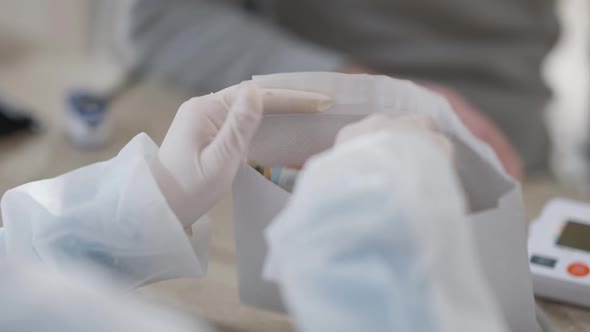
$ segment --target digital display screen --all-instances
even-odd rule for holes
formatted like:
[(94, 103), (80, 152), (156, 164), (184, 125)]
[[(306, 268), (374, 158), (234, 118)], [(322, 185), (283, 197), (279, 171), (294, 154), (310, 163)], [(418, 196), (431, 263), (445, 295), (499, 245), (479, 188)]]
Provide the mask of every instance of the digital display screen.
[(584, 223), (573, 221), (568, 221), (564, 227), (557, 241), (558, 245), (590, 252), (590, 225)]

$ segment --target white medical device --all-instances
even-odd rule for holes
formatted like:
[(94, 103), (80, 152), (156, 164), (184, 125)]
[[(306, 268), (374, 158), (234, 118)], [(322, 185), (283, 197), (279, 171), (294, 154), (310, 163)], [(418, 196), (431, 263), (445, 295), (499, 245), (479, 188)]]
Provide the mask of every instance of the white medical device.
[(528, 243), (529, 261), (533, 279), (534, 292), (537, 296), (583, 306), (590, 307), (590, 204), (562, 199), (556, 199), (549, 202), (544, 208), (540, 216), (530, 226)]

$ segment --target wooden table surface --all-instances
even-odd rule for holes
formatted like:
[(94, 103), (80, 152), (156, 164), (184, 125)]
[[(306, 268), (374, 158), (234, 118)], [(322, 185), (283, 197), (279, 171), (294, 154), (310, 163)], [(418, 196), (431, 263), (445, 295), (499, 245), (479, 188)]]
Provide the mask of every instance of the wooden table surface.
[[(188, 96), (180, 94), (169, 87), (153, 82), (144, 82), (133, 88), (112, 106), (112, 118), (114, 122), (114, 133), (111, 141), (106, 147), (95, 150), (80, 150), (70, 144), (65, 137), (63, 127), (64, 93), (74, 87), (88, 87), (100, 90), (112, 84), (121, 73), (118, 67), (79, 56), (47, 53), (7, 54), (0, 53), (0, 92), (7, 93), (25, 102), (43, 119), (46, 127), (42, 134), (34, 137), (24, 135), (0, 139), (0, 194), (14, 186), (33, 180), (51, 177), (81, 166), (113, 157), (134, 135), (143, 131), (149, 134), (156, 142), (160, 142), (177, 108)], [(163, 298), (177, 303), (188, 312), (206, 318), (222, 331), (235, 332), (293, 331), (292, 326), (285, 316), (262, 311), (240, 305), (237, 295), (235, 256), (231, 210), (231, 197), (227, 197), (209, 214), (214, 222), (214, 234), (212, 256), (208, 277), (200, 280), (175, 280), (162, 282), (142, 288), (138, 291), (142, 296)], [(524, 185), (525, 200), (529, 219), (537, 214), (545, 202), (553, 197), (569, 197), (590, 202), (590, 196), (582, 196), (560, 187), (548, 177), (529, 178)], [(542, 307), (547, 310), (558, 331), (590, 331), (590, 311), (541, 300)]]

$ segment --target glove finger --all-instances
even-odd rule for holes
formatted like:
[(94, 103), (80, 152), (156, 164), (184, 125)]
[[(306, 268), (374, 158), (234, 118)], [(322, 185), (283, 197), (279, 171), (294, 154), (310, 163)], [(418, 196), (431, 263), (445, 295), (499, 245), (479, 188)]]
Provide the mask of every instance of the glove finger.
[(333, 103), (331, 98), (320, 93), (283, 89), (261, 89), (264, 106), (264, 113), (268, 115), (285, 114), (312, 113), (316, 113), (324, 111), (330, 108)]
[(257, 87), (251, 83), (239, 84), (235, 99), (229, 108), (227, 116), (218, 134), (213, 140), (209, 146), (204, 149), (201, 161), (203, 163), (211, 163), (211, 167), (217, 168), (226, 167), (228, 163), (237, 163), (246, 153), (251, 140), (259, 125), (262, 117), (263, 109), (261, 97)]
[[(265, 88), (259, 89), (262, 99), (264, 114), (270, 115), (285, 114), (316, 113), (324, 111), (333, 105), (332, 99), (328, 96), (313, 92), (302, 91), (286, 89), (270, 89)], [(237, 85), (225, 89), (217, 93), (221, 96), (224, 103), (228, 109), (233, 103), (241, 86)]]

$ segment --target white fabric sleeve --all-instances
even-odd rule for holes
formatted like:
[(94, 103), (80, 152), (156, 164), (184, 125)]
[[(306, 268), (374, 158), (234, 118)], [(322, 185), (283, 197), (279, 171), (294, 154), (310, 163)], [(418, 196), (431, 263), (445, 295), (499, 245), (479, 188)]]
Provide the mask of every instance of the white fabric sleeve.
[(308, 71), (334, 71), (346, 62), (340, 54), (296, 38), (277, 26), (259, 17), (247, 13), (232, 1), (208, 0), (175, 0), (171, 1), (149, 0), (137, 0), (131, 9), (128, 27), (128, 39), (135, 62), (145, 70), (155, 75), (174, 82), (192, 91), (216, 91), (224, 87), (236, 84), (255, 75), (283, 72)]
[(205, 322), (187, 313), (180, 312), (171, 306), (143, 297), (139, 294), (132, 294), (113, 287), (108, 280), (102, 280), (97, 276), (85, 273), (81, 276), (66, 275), (40, 264), (29, 264), (21, 261), (14, 264), (5, 264), (0, 261), (0, 313), (0, 331), (7, 332), (131, 332), (213, 332)]
[(150, 164), (157, 155), (158, 147), (146, 134), (139, 134), (112, 160), (87, 166), (55, 178), (26, 184), (6, 192), (0, 204), (4, 225), (3, 238), (6, 260), (33, 260), (64, 271), (71, 267), (83, 267), (96, 270), (121, 283), (123, 287), (130, 288), (165, 279), (180, 277), (197, 277), (205, 274), (207, 261), (195, 253), (180, 223), (168, 205), (150, 171)]
[(466, 219), (464, 198), (451, 162), (425, 138), (411, 133), (381, 133), (358, 138), (314, 158), (307, 163), (296, 184), (293, 197), (285, 210), (273, 221), (266, 234), (270, 254), (265, 269), (265, 275), (279, 283), (284, 300), (300, 331), (310, 332), (337, 331), (490, 331), (507, 331), (476, 257), (471, 231)]

